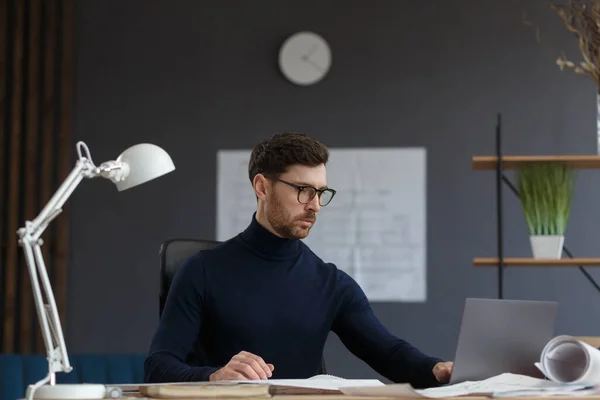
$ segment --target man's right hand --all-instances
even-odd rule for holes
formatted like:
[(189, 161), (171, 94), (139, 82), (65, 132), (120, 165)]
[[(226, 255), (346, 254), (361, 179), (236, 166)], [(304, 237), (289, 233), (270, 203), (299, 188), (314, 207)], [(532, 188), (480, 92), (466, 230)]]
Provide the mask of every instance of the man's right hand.
[(210, 381), (225, 380), (264, 380), (270, 378), (274, 369), (274, 365), (265, 363), (261, 357), (245, 351), (243, 351), (232, 357), (228, 364), (210, 375)]

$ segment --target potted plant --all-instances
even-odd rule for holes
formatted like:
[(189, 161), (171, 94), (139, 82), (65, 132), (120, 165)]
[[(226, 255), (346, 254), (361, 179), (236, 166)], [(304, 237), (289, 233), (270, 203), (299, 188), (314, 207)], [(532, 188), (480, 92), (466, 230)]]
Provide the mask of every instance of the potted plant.
[(574, 188), (575, 170), (565, 164), (559, 163), (531, 163), (520, 166), (518, 170), (518, 185), (520, 201), (528, 227), (533, 258), (554, 259), (560, 259), (562, 252), (566, 228), (569, 219)]

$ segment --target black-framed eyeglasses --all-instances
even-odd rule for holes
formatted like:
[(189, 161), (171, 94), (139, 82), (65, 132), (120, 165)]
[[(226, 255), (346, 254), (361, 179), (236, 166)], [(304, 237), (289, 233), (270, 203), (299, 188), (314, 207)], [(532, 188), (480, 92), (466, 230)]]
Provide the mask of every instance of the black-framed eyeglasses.
[(297, 198), (300, 203), (305, 204), (309, 203), (318, 193), (319, 197), (319, 202), (320, 206), (324, 206), (328, 205), (336, 194), (336, 190), (330, 188), (322, 189), (318, 189), (313, 186), (307, 185), (297, 185), (293, 183), (280, 179), (273, 179), (276, 181), (280, 182), (297, 189), (298, 193)]

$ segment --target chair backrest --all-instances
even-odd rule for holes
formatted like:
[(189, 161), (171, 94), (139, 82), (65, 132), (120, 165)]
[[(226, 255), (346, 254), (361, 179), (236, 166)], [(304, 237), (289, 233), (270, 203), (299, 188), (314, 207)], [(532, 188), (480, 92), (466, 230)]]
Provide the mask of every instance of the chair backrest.
[(179, 269), (186, 260), (198, 252), (216, 247), (221, 242), (210, 240), (186, 239), (171, 239), (162, 244), (159, 252), (160, 256), (160, 276), (159, 309), (159, 317), (161, 316), (172, 280)]
[[(160, 256), (160, 277), (159, 310), (159, 317), (161, 316), (170, 287), (172, 281), (178, 270), (186, 260), (200, 251), (214, 248), (222, 242), (211, 240), (187, 239), (171, 239), (162, 244), (159, 252)], [(199, 343), (195, 343), (193, 352), (192, 350), (187, 358), (188, 362), (202, 362), (205, 358), (205, 353)], [(320, 367), (316, 374), (327, 374), (324, 358), (322, 358)]]

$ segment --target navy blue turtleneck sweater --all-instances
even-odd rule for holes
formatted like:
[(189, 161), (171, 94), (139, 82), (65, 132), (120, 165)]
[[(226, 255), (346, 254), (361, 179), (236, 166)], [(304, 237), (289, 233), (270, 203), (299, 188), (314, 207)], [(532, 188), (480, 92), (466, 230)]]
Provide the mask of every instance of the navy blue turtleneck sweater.
[[(213, 249), (200, 252), (185, 263), (173, 280), (158, 328), (153, 338), (145, 364), (145, 382), (207, 381), (212, 373), (229, 362), (231, 357), (244, 350), (262, 357), (266, 362), (274, 365), (273, 379), (311, 377), (318, 371), (328, 333), (334, 331), (349, 350), (383, 376), (394, 382), (408, 382), (419, 388), (439, 385), (432, 374), (432, 368), (440, 359), (427, 356), (405, 341), (394, 336), (376, 318), (364, 293), (352, 278), (333, 264), (324, 262), (301, 241), (279, 238), (260, 225), (254, 217), (248, 228), (236, 236)], [(188, 357), (189, 353), (195, 351), (202, 356), (192, 362)]]

